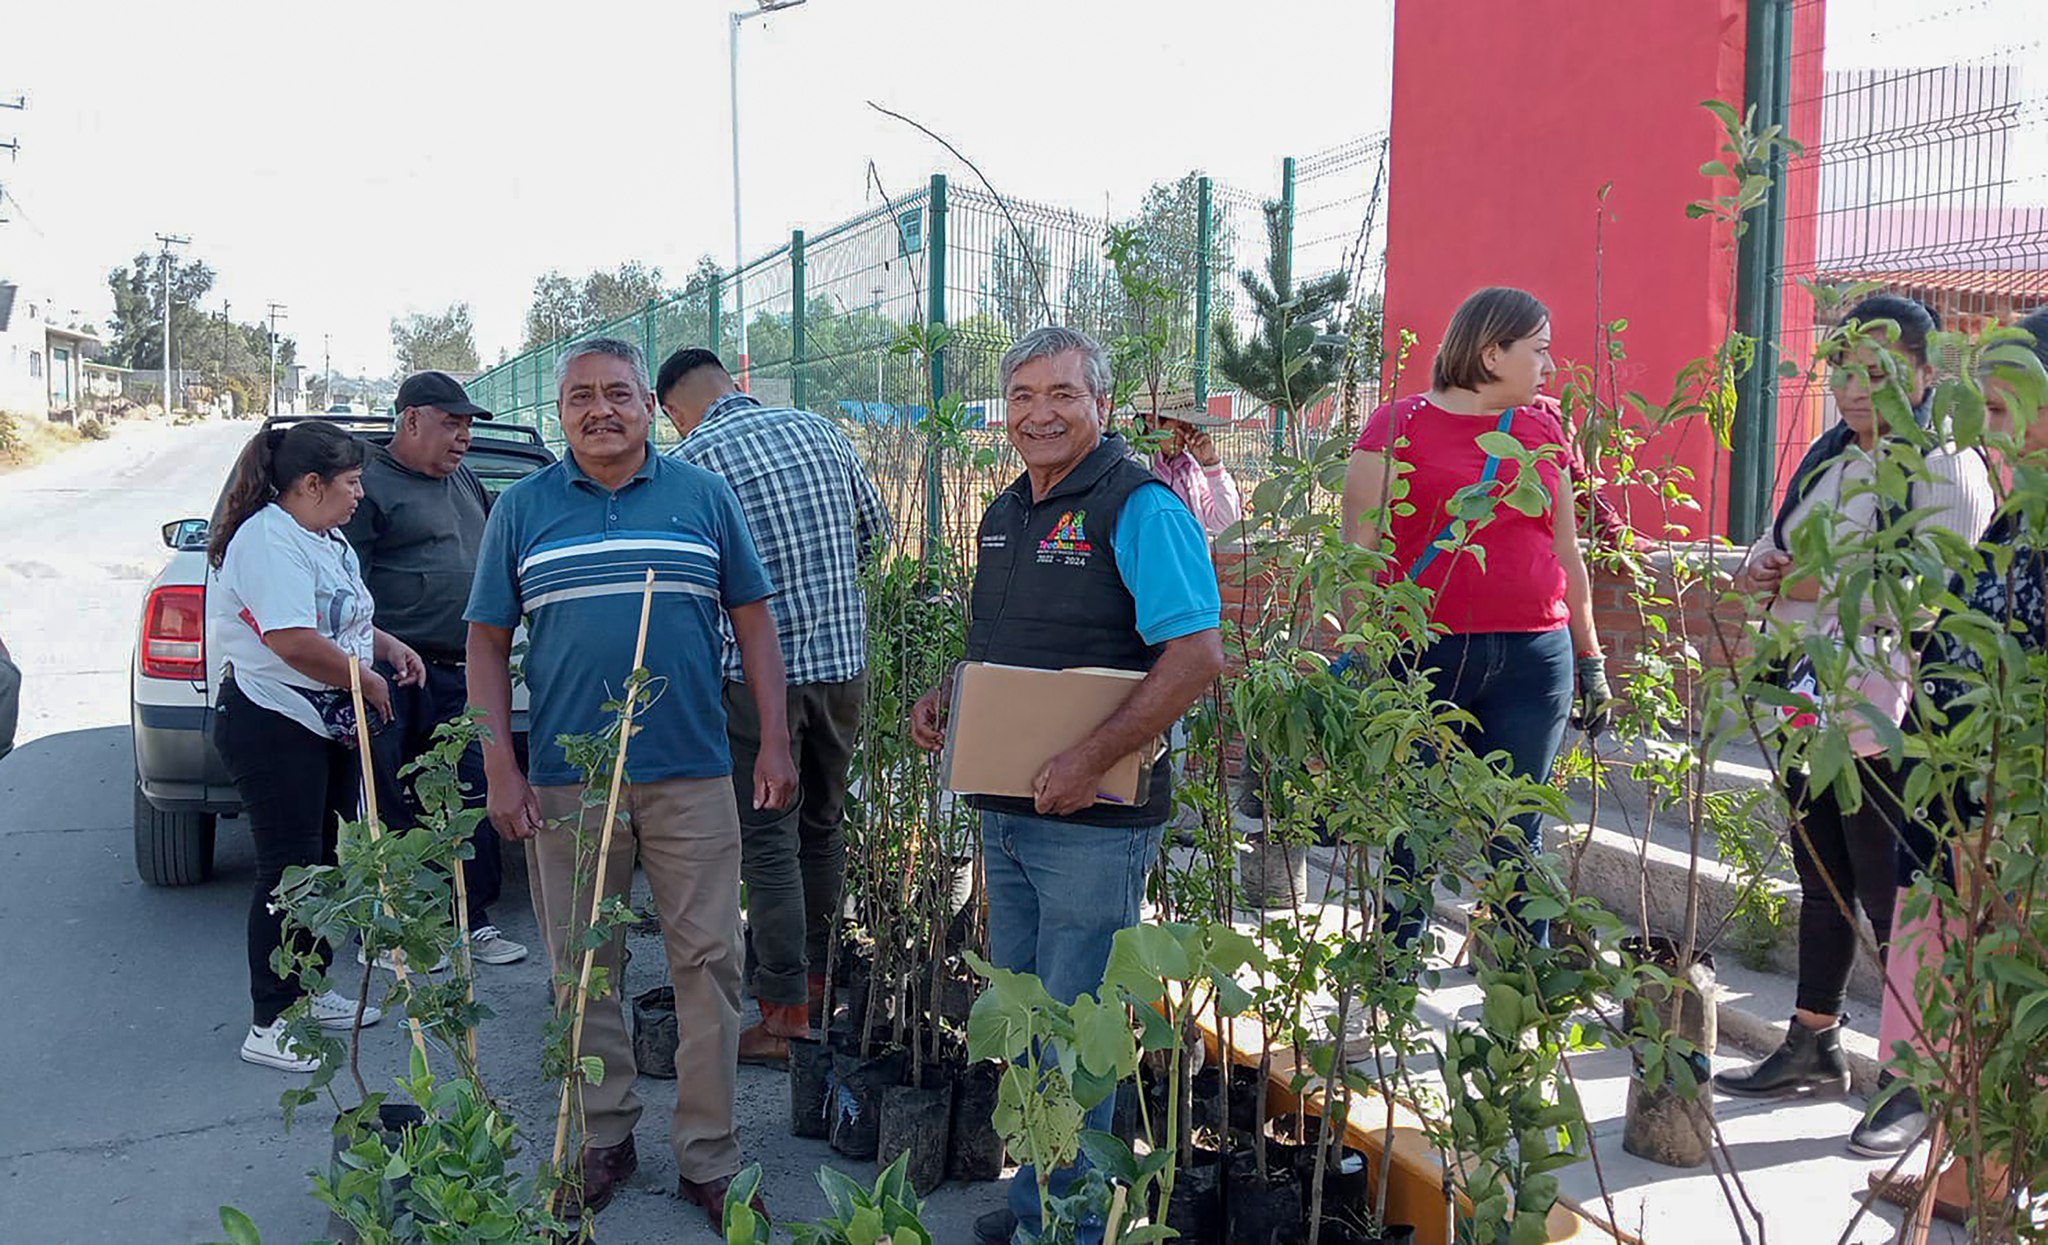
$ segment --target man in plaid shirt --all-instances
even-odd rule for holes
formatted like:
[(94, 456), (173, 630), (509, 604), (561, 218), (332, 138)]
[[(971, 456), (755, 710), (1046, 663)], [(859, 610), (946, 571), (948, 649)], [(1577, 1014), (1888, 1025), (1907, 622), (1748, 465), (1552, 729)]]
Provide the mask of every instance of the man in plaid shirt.
[[(866, 616), (858, 572), (887, 543), (890, 519), (850, 440), (829, 420), (803, 410), (765, 406), (740, 390), (715, 353), (690, 347), (672, 354), (660, 368), (655, 394), (684, 441), (672, 454), (722, 476), (735, 491), (761, 557), (779, 590), (770, 602), (788, 670), (789, 741), (799, 774), (799, 795), (789, 808), (754, 810), (749, 786), (739, 802), (749, 925), (746, 968), (762, 1017), (740, 1036), (740, 1062), (785, 1065), (789, 1038), (808, 1035), (811, 1012), (822, 1004), (826, 939), (840, 905), (844, 862), (842, 826), (847, 774), (865, 692)], [(724, 658), (725, 702), (735, 775), (749, 775), (761, 743), (761, 723), (744, 686), (740, 656), (728, 631)]]

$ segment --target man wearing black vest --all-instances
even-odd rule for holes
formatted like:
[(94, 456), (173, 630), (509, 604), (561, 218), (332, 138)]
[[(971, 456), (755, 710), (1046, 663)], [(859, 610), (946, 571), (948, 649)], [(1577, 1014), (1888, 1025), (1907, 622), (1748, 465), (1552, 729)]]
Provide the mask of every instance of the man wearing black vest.
[[(1000, 361), (1007, 434), (1026, 471), (990, 505), (980, 524), (967, 659), (1038, 668), (1104, 667), (1147, 672), (1124, 705), (1082, 743), (1048, 761), (1035, 779), (1035, 798), (972, 797), (982, 813), (991, 959), (998, 967), (1034, 973), (1063, 1002), (1098, 988), (1115, 932), (1138, 922), (1148, 866), (1156, 859), (1171, 806), (1171, 769), (1163, 755), (1152, 768), (1148, 798), (1137, 806), (1095, 804), (1100, 779), (1116, 761), (1165, 734), (1221, 672), (1220, 601), (1206, 534), (1189, 508), (1106, 428), (1111, 406), (1110, 362), (1102, 346), (1084, 333), (1048, 326), (1021, 337)], [(983, 1242), (1009, 1241), (1021, 1223), (1035, 1232), (1040, 1220), (1034, 1173), (1026, 1166), (1010, 1187), (1010, 1211), (983, 1216), (976, 1233)], [(943, 746), (950, 687), (940, 686), (919, 699), (911, 715), (914, 739), (929, 751)], [(1090, 1111), (1088, 1127), (1108, 1129), (1113, 1099)]]

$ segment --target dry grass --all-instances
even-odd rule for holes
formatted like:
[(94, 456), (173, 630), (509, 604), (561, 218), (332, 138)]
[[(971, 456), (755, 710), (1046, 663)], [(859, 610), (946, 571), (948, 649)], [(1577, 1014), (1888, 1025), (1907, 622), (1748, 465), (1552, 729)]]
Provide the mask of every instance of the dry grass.
[(0, 474), (33, 466), (58, 454), (84, 443), (85, 439), (71, 426), (46, 420), (39, 417), (0, 412)]

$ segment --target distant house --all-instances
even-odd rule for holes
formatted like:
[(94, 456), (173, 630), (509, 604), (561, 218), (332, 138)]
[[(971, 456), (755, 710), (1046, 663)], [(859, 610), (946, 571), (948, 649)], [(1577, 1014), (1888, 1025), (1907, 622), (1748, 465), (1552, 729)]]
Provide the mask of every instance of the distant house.
[(83, 365), (84, 396), (88, 405), (99, 405), (122, 397), (129, 370), (109, 364), (88, 360)]
[(48, 418), (70, 418), (86, 394), (84, 366), (100, 353), (101, 340), (91, 332), (62, 325), (53, 318), (49, 302), (12, 282), (0, 280), (0, 412)]

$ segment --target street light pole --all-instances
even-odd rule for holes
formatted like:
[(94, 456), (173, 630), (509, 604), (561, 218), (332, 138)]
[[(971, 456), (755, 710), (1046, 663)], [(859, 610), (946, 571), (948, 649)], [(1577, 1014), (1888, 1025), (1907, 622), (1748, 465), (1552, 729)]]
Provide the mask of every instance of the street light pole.
[(285, 305), (271, 301), (268, 305), (269, 337), (269, 352), (270, 356), (268, 384), (269, 390), (269, 414), (273, 419), (278, 413), (277, 390), (277, 343), (276, 324), (279, 317), (287, 314)]
[(190, 240), (186, 237), (159, 233), (155, 235), (160, 244), (160, 265), (164, 299), (162, 357), (163, 410), (168, 417), (172, 410), (171, 367), (171, 337), (170, 248), (174, 245), (188, 245)]
[(743, 269), (745, 263), (741, 222), (740, 99), (737, 82), (740, 26), (743, 21), (802, 4), (806, 0), (757, 0), (758, 8), (729, 13), (729, 77), (734, 251), (733, 290), (737, 321), (738, 385), (743, 392), (750, 388), (750, 365)]

